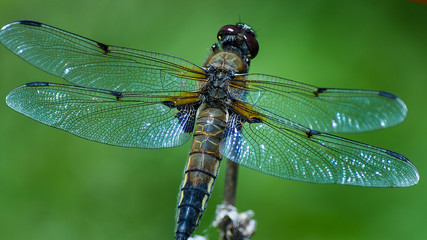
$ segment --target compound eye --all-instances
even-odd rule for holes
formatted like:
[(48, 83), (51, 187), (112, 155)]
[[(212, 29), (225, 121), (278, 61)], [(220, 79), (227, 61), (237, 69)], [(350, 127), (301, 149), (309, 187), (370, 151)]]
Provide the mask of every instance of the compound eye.
[(242, 32), (242, 29), (234, 25), (225, 25), (219, 30), (217, 36), (220, 41), (222, 37), (222, 36), (227, 35), (237, 35)]
[(256, 39), (255, 34), (251, 29), (249, 26), (242, 24), (238, 24), (236, 25), (226, 25), (221, 28), (218, 32), (217, 37), (219, 41), (223, 40), (223, 37), (233, 35), (231, 36), (236, 36), (238, 40), (243, 41), (243, 39), (248, 48), (250, 55), (249, 57), (252, 59), (256, 57), (258, 53), (259, 49), (259, 45)]
[(244, 31), (243, 34), (245, 41), (248, 46), (249, 47), (251, 56), (249, 57), (252, 59), (256, 57), (258, 53), (259, 49), (259, 45), (254, 34), (252, 32)]

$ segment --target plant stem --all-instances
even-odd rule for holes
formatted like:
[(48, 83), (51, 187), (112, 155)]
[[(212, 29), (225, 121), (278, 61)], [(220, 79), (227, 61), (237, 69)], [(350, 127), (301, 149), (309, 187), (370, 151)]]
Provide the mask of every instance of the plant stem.
[(224, 204), (234, 206), (235, 204), (236, 191), (237, 185), (238, 165), (238, 164), (232, 161), (227, 159), (227, 164), (225, 180), (224, 197)]

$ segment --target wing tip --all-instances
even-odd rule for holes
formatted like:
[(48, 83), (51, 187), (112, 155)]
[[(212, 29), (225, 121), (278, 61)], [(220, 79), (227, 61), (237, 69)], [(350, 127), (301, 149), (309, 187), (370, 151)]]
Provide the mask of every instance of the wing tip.
[(30, 20), (20, 20), (12, 22), (8, 24), (7, 24), (1, 28), (1, 32), (2, 31), (8, 30), (6, 29), (14, 25), (25, 25), (38, 27), (42, 26), (42, 23)]
[(404, 181), (403, 180), (400, 184), (396, 184), (395, 188), (396, 187), (407, 187), (415, 185), (418, 183), (420, 178), (418, 170), (416, 168), (410, 160), (401, 154), (388, 150), (386, 152), (387, 154), (405, 162), (408, 164), (408, 169), (407, 173), (403, 179)]
[(20, 111), (19, 109), (22, 104), (14, 98), (17, 91), (21, 90), (22, 88), (29, 87), (43, 87), (51, 85), (51, 83), (45, 82), (31, 82), (20, 86), (9, 92), (5, 99), (6, 104), (11, 108), (17, 111), (22, 113), (21, 109)]
[(410, 187), (416, 185), (419, 181), (420, 177), (418, 171), (415, 170), (414, 175), (410, 177), (408, 176), (404, 177), (402, 181), (397, 184), (396, 184), (391, 187), (398, 187), (396, 188), (406, 187)]

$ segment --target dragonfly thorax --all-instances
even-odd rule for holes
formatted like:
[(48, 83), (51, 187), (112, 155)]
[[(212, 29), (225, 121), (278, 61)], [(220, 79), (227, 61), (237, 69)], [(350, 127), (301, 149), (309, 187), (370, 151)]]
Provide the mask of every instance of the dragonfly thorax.
[(206, 81), (202, 87), (201, 94), (204, 98), (205, 102), (213, 103), (220, 106), (225, 107), (230, 106), (232, 102), (230, 91), (230, 83), (234, 77), (235, 73), (243, 73), (247, 72), (248, 67), (246, 63), (237, 54), (225, 51), (218, 51), (212, 53), (207, 59), (205, 63), (206, 69)]
[(207, 71), (207, 76), (206, 81), (201, 91), (201, 95), (203, 96), (205, 102), (215, 103), (223, 106), (231, 104), (231, 97), (229, 89), (229, 85), (234, 74), (232, 71), (228, 70), (219, 69), (211, 67)]

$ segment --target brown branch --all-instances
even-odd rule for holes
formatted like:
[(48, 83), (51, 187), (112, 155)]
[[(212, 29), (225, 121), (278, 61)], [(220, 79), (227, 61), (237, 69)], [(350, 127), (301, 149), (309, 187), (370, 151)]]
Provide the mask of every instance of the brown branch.
[(217, 206), (216, 215), (216, 219), (213, 224), (216, 228), (217, 227), (220, 233), (220, 240), (249, 240), (255, 232), (256, 221), (252, 219), (253, 215), (253, 211), (248, 211), (240, 214), (234, 206), (235, 204), (237, 183), (238, 164), (227, 159), (227, 165), (225, 181), (224, 196), (224, 201), (223, 205)]
[(224, 204), (226, 205), (230, 205), (234, 206), (235, 205), (235, 201), (237, 185), (238, 165), (238, 164), (232, 161), (227, 159), (227, 164), (225, 180), (224, 197)]

